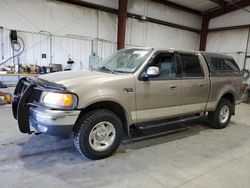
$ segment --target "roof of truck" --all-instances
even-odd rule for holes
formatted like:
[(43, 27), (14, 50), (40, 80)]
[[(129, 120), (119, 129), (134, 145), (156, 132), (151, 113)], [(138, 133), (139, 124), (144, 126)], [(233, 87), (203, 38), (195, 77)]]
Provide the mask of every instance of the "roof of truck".
[(205, 52), (201, 51), (202, 54), (206, 57), (215, 57), (220, 58), (233, 59), (233, 57), (229, 55), (217, 53), (209, 52)]

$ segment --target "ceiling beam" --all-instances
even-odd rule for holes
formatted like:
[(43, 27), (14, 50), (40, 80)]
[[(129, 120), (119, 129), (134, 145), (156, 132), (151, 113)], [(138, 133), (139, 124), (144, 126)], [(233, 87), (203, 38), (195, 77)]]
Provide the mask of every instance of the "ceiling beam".
[(201, 16), (202, 14), (201, 12), (190, 8), (185, 6), (181, 5), (165, 0), (150, 0), (153, 2), (159, 3), (164, 5), (167, 6), (177, 9), (191, 13), (197, 15)]
[(83, 1), (81, 0), (58, 0), (56, 1), (67, 3), (73, 5), (75, 5), (88, 8), (94, 9), (102, 11), (111, 13), (116, 14), (118, 14), (118, 10), (110, 7), (105, 6), (92, 3)]
[(132, 13), (129, 13), (128, 11), (128, 17), (136, 19), (141, 21), (145, 21), (158, 24), (166, 26), (175, 28), (184, 30), (193, 32), (198, 33), (200, 33), (200, 30), (196, 28), (193, 28), (186, 26), (173, 23), (162, 20), (157, 19), (150, 17), (144, 17), (144, 16)]
[(240, 0), (234, 3), (230, 3), (225, 6), (222, 7), (213, 11), (209, 12), (206, 14), (209, 18), (210, 19), (218, 17), (231, 12), (239, 9), (242, 8), (249, 6), (250, 6), (250, 0)]
[(220, 5), (220, 6), (224, 6), (228, 4), (229, 3), (223, 0), (210, 0), (210, 1)]
[(207, 34), (208, 34), (209, 20), (208, 16), (203, 16), (202, 19), (202, 26), (200, 36), (200, 42), (199, 49), (200, 51), (204, 51), (206, 50)]
[(122, 49), (125, 47), (125, 42), (126, 28), (127, 12), (127, 4), (128, 0), (119, 0), (118, 15), (118, 21), (117, 38), (117, 50)]
[(242, 25), (232, 26), (226, 27), (216, 28), (208, 29), (208, 32), (217, 32), (231, 30), (239, 29), (243, 29), (250, 28), (250, 24), (246, 24), (248, 25)]

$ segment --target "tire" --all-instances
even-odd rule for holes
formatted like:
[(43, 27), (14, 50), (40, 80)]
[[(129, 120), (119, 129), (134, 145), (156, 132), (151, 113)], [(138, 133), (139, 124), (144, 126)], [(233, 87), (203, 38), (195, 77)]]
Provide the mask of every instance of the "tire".
[(120, 144), (122, 139), (123, 130), (122, 125), (120, 118), (112, 112), (108, 110), (102, 109), (97, 109), (99, 110), (94, 110), (79, 118), (77, 125), (78, 129), (75, 133), (74, 142), (76, 147), (81, 154), (89, 159), (95, 160), (105, 158), (111, 155), (116, 151)]
[[(225, 99), (221, 99), (215, 111), (213, 112), (209, 112), (208, 117), (208, 119), (210, 127), (217, 129), (221, 129), (227, 127), (230, 121), (232, 114), (233, 110), (233, 106), (231, 102), (229, 100)], [(220, 114), (223, 108), (226, 118), (223, 119), (223, 115), (221, 117)], [(227, 114), (225, 111), (226, 108), (228, 112), (228, 117)], [(223, 114), (223, 112), (221, 113)]]

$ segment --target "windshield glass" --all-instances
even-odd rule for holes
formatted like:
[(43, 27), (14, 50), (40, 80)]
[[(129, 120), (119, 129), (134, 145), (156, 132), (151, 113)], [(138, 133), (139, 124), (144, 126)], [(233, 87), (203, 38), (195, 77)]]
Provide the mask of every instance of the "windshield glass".
[(108, 71), (114, 73), (118, 72), (123, 73), (131, 73), (135, 72), (137, 68), (139, 68), (149, 55), (151, 51), (151, 49), (137, 49), (133, 48), (135, 49), (126, 49), (118, 51), (110, 56), (104, 59), (103, 61), (92, 67), (93, 70), (97, 70)]

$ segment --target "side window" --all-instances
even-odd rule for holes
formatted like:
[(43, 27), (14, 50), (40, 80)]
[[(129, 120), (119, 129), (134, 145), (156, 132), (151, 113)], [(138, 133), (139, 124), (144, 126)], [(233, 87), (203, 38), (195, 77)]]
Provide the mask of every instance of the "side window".
[(151, 66), (155, 66), (159, 68), (160, 72), (160, 74), (157, 78), (153, 78), (153, 80), (162, 80), (171, 79), (175, 78), (176, 74), (175, 65), (174, 57), (173, 54), (169, 53), (162, 53), (158, 55), (154, 58), (152, 65), (151, 63)]
[(233, 60), (218, 58), (213, 58), (212, 56), (211, 61), (212, 65), (212, 69), (215, 71), (224, 72), (239, 72), (239, 69), (237, 65)]
[(182, 76), (185, 77), (204, 77), (203, 69), (202, 68), (200, 64), (199, 58), (196, 54), (192, 54), (188, 53), (189, 54), (180, 53), (181, 62), (182, 66)]

